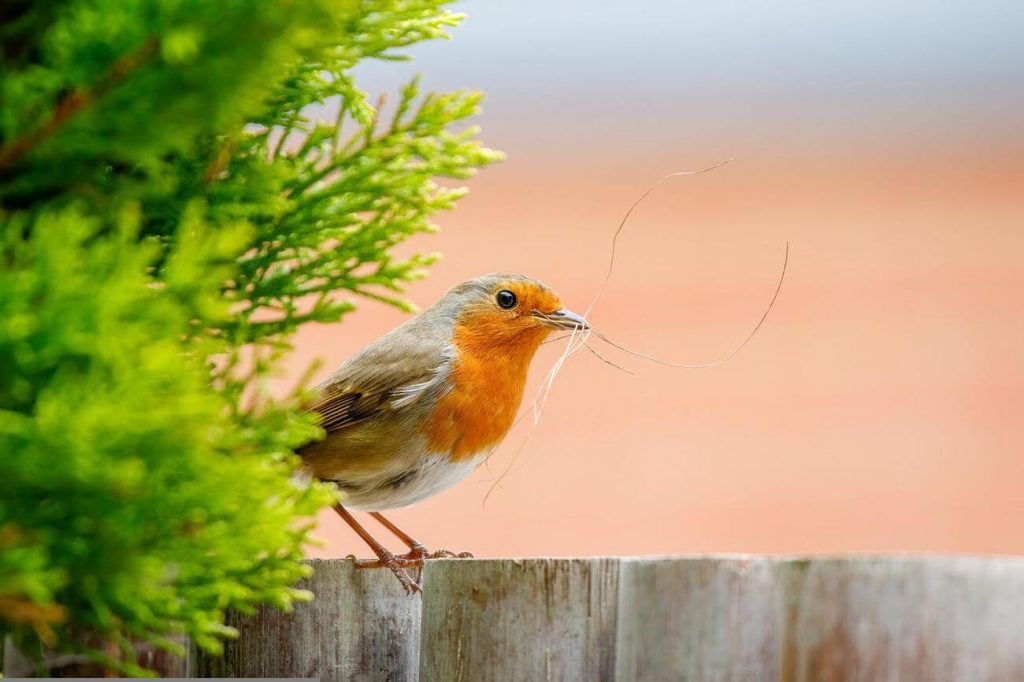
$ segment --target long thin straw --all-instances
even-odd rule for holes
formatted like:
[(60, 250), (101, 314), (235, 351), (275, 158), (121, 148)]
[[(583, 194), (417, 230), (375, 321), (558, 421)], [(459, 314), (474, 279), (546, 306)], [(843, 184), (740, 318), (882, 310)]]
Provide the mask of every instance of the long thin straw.
[(694, 364), (669, 362), (638, 351), (632, 350), (612, 341), (598, 331), (591, 329), (593, 334), (610, 345), (630, 355), (637, 356), (664, 366), (693, 369), (714, 367), (725, 363), (737, 354), (757, 333), (769, 315), (781, 290), (788, 264), (790, 242), (786, 240), (784, 260), (777, 284), (772, 297), (764, 312), (754, 327), (741, 343), (726, 355), (719, 359), (711, 362)]
[(617, 241), (632, 213), (657, 187), (667, 180), (675, 177), (697, 175), (712, 171), (734, 160), (734, 156), (710, 166), (698, 170), (686, 171), (677, 171), (664, 175), (650, 186), (629, 208), (621, 220), (613, 236), (612, 244), (608, 267), (604, 278), (598, 290), (583, 316), (587, 318), (606, 288), (614, 269), (617, 247)]

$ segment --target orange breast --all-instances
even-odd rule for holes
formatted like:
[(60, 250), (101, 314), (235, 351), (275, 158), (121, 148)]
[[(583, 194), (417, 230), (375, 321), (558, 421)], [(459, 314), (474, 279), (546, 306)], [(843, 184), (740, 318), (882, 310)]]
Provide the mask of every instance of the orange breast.
[(513, 423), (523, 397), (529, 365), (546, 332), (539, 330), (510, 339), (494, 337), (461, 325), (456, 328), (453, 340), (455, 351), (451, 375), (453, 388), (439, 399), (432, 417), (426, 421), (424, 430), (432, 450), (446, 452), (456, 461), (495, 447), (504, 437)]

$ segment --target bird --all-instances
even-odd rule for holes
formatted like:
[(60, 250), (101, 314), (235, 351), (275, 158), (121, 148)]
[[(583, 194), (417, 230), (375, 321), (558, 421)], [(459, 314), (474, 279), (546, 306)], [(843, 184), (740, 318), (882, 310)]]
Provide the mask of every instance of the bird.
[[(467, 280), (450, 288), (437, 302), (357, 352), (314, 388), (305, 410), (317, 417), (324, 436), (297, 449), (305, 474), (336, 485), (342, 499), (333, 508), (373, 551), (377, 559), (357, 562), (358, 568), (389, 567), (408, 593), (422, 591), (405, 569), (437, 556), (458, 556), (444, 550), (432, 553), (380, 513), (418, 503), (459, 483), (481, 465), (500, 444), (514, 424), (525, 392), (529, 367), (540, 345), (553, 331), (588, 331), (588, 320), (564, 307), (558, 295), (541, 281), (515, 273), (492, 273)], [(381, 545), (349, 511), (366, 511), (410, 549), (397, 556)]]

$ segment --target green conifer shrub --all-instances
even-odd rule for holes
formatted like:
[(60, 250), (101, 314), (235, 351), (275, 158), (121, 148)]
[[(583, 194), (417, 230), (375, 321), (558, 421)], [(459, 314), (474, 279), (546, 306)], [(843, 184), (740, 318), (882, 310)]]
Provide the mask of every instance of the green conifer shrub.
[[(462, 18), (446, 9), (447, 0), (222, 0), (55, 0), (47, 3), (15, 2), (0, 8), (0, 630), (29, 652), (45, 648), (81, 652), (121, 672), (142, 673), (129, 654), (133, 640), (174, 649), (173, 637), (183, 634), (210, 651), (232, 632), (223, 624), (224, 612), (265, 603), (285, 608), (309, 596), (292, 586), (308, 569), (298, 561), (311, 537), (311, 516), (335, 496), (326, 486), (294, 483), (295, 447), (320, 433), (314, 421), (298, 409), (300, 392), (276, 399), (262, 387), (301, 324), (338, 321), (363, 296), (408, 308), (402, 287), (422, 274), (433, 256), (396, 257), (393, 247), (415, 234), (434, 230), (430, 216), (453, 205), (465, 190), (440, 185), (439, 178), (464, 179), (501, 156), (481, 145), (464, 121), (478, 110), (481, 96), (471, 90), (422, 95), (415, 80), (398, 93), (387, 121), (356, 85), (351, 71), (361, 60), (402, 58), (397, 49), (443, 36)], [(337, 119), (329, 123), (306, 120), (308, 106), (341, 101)], [(97, 634), (121, 647), (122, 655), (89, 647)]]

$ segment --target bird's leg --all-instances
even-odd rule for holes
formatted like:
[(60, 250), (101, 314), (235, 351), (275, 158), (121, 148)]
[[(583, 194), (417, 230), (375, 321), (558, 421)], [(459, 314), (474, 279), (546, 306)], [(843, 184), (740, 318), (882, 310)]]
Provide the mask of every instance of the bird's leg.
[(399, 558), (417, 561), (425, 559), (442, 558), (473, 558), (469, 552), (456, 553), (443, 549), (430, 553), (425, 546), (403, 531), (379, 512), (369, 512), (373, 517), (409, 547), (410, 551)]
[(347, 510), (340, 504), (335, 504), (334, 509), (367, 544), (378, 557), (378, 561), (372, 562), (356, 562), (356, 568), (385, 567), (391, 569), (407, 593), (422, 592), (420, 587), (403, 568), (400, 561), (388, 550), (369, 534)]
[(428, 556), (429, 552), (425, 546), (417, 541), (399, 528), (393, 523), (379, 512), (370, 512), (370, 516), (372, 516), (407, 546), (410, 550), (404, 557), (410, 559), (422, 559)]

